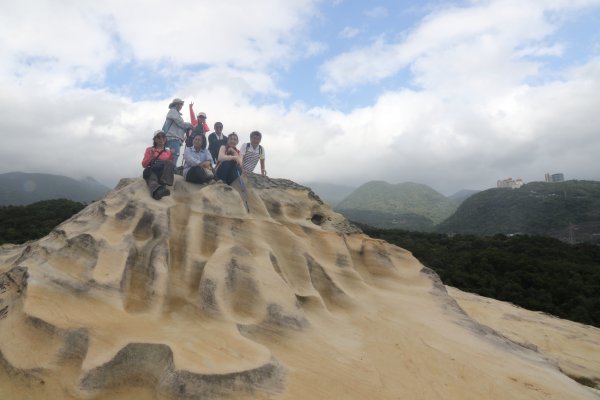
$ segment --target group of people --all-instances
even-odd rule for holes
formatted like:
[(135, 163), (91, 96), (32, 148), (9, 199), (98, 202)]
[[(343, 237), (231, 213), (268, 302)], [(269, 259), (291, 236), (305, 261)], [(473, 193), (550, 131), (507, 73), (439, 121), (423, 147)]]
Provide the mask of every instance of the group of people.
[(152, 197), (157, 200), (171, 194), (167, 186), (173, 186), (175, 172), (181, 149), (184, 144), (182, 175), (187, 182), (202, 184), (221, 180), (229, 185), (244, 173), (253, 172), (260, 160), (261, 175), (266, 175), (264, 150), (260, 143), (263, 135), (258, 131), (251, 132), (249, 142), (244, 144), (238, 149), (239, 137), (234, 131), (228, 135), (223, 134), (223, 124), (219, 122), (214, 123), (214, 131), (208, 135), (209, 129), (206, 120), (206, 115), (203, 111), (195, 115), (193, 108), (193, 102), (189, 104), (191, 122), (184, 122), (181, 111), (185, 102), (176, 97), (169, 105), (169, 109), (162, 129), (154, 132), (152, 147), (146, 149), (142, 163), (144, 168), (143, 175)]

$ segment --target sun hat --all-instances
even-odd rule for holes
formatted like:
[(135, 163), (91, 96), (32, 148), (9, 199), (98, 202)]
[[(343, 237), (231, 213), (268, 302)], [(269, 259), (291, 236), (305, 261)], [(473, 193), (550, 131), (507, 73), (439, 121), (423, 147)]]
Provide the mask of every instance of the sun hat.
[(184, 101), (182, 99), (178, 98), (174, 98), (171, 103), (170, 103), (168, 108), (171, 108), (177, 104), (184, 104)]

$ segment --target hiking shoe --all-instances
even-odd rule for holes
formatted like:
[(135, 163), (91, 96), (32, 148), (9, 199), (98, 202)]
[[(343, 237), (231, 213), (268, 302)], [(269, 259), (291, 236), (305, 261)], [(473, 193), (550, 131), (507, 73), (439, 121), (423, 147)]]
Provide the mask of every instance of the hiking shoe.
[(160, 200), (162, 197), (170, 195), (170, 191), (166, 188), (163, 186), (159, 186), (154, 192), (152, 196), (155, 200)]

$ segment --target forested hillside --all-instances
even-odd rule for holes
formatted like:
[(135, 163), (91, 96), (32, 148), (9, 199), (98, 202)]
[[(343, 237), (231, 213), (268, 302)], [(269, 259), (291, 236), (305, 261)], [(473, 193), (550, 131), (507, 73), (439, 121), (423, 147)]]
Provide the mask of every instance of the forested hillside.
[(48, 200), (35, 203), (25, 206), (0, 206), (0, 244), (10, 243), (17, 244), (40, 238), (46, 235), (56, 226), (84, 208), (85, 204), (64, 199), (59, 199), (55, 200)]
[(547, 235), (567, 241), (592, 241), (595, 233), (600, 234), (600, 181), (579, 181), (573, 180), (559, 183), (531, 182), (518, 189), (499, 188), (486, 190), (473, 195), (464, 201), (450, 218), (437, 226), (439, 232), (484, 235), (520, 233)]

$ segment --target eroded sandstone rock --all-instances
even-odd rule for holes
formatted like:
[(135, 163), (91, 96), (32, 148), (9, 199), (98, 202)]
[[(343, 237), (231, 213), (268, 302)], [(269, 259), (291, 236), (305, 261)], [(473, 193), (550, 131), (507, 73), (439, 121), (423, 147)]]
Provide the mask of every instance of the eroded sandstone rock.
[(143, 179), (125, 179), (102, 200), (92, 204), (41, 240), (21, 246), (0, 247), (0, 398), (143, 399), (278, 398), (429, 399), (471, 399), (594, 398), (594, 393), (563, 375), (556, 366), (530, 346), (519, 345), (470, 319), (446, 292), (438, 277), (404, 250), (368, 237), (321, 201), (311, 190), (293, 182), (249, 175), (246, 184), (251, 212), (246, 211), (238, 187), (221, 184), (198, 186), (177, 179), (171, 195), (157, 202), (149, 197)]

